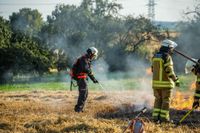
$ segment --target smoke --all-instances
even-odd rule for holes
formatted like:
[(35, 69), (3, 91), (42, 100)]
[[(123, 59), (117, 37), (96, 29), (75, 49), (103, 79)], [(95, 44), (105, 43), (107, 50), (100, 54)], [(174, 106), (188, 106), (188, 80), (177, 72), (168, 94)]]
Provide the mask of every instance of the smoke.
[(108, 69), (108, 65), (103, 58), (101, 58), (97, 60), (94, 62), (94, 64), (92, 68), (95, 74), (99, 81), (107, 81), (108, 79), (108, 75), (107, 74), (109, 73)]
[(151, 78), (149, 77), (145, 77), (141, 79), (139, 85), (140, 85), (138, 89), (139, 90), (135, 96), (134, 97), (135, 103), (138, 103), (138, 109), (141, 109), (143, 107), (152, 108), (154, 100), (153, 91), (151, 83)]
[(153, 94), (151, 82), (152, 78), (152, 75), (146, 72), (148, 71), (145, 71), (151, 67), (149, 63), (145, 62), (146, 61), (135, 56), (128, 56), (126, 60), (127, 60), (127, 67), (130, 72), (129, 73), (133, 79), (135, 79), (137, 82), (137, 88), (135, 90), (137, 91), (133, 91), (133, 95), (132, 100), (133, 98), (133, 103), (134, 103), (139, 106), (138, 107), (137, 109), (141, 109), (142, 107), (146, 107), (151, 108), (153, 101)]
[[(95, 62), (93, 67), (92, 67), (95, 72), (95, 76), (99, 81), (103, 87), (103, 89), (102, 87), (97, 85), (100, 89), (106, 96), (110, 98), (110, 100), (113, 104), (114, 105), (118, 106), (123, 110), (125, 109), (123, 105), (128, 103), (131, 105), (129, 106), (134, 106), (134, 110), (139, 110), (144, 107), (150, 108), (152, 107), (154, 98), (153, 93), (151, 82), (151, 76), (153, 75), (146, 73), (146, 69), (150, 69), (150, 65), (139, 59), (132, 56), (128, 56), (125, 60), (127, 68), (127, 72), (109, 72), (109, 66), (103, 58), (101, 58)], [(115, 63), (121, 63), (116, 60), (116, 58), (113, 58), (113, 62), (115, 60)]]
[(143, 77), (146, 72), (146, 69), (151, 66), (145, 62), (142, 58), (139, 58), (133, 55), (132, 56), (128, 56), (126, 59), (127, 67), (128, 71), (132, 72), (128, 74), (131, 74), (131, 77)]
[[(179, 24), (180, 34), (181, 32), (180, 36), (178, 36), (177, 41), (178, 47), (176, 48), (185, 54), (193, 58), (198, 59), (200, 58), (199, 52), (200, 46), (199, 44), (200, 40), (199, 35), (200, 37), (200, 27), (199, 16), (190, 21), (189, 21), (185, 23)], [(186, 58), (179, 56), (181, 55), (176, 55), (174, 59), (176, 67), (177, 70), (183, 72), (184, 72), (185, 62), (186, 64), (187, 59), (184, 59)]]

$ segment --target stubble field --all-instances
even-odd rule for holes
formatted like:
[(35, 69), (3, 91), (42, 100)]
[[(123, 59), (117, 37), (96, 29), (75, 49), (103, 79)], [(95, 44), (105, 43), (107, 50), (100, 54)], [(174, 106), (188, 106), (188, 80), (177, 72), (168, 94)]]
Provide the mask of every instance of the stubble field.
[[(75, 113), (73, 110), (75, 104), (76, 104), (78, 93), (75, 89), (74, 91), (28, 91), (0, 92), (0, 132), (5, 133), (63, 133), (121, 133), (123, 129), (127, 126), (129, 119), (133, 119), (138, 113), (138, 111), (143, 107), (137, 100), (133, 100), (133, 95), (137, 91), (114, 91), (110, 92), (92, 91), (89, 92), (89, 96), (83, 113)], [(147, 133), (170, 133), (174, 132), (179, 133), (187, 133), (200, 132), (200, 123), (199, 119), (200, 117), (200, 113), (198, 110), (194, 112), (184, 121), (182, 125), (178, 127), (174, 127), (174, 124), (163, 124), (157, 125), (153, 123), (151, 117), (152, 97), (141, 95), (140, 98), (146, 100), (145, 104), (149, 109), (145, 114), (141, 116), (145, 123), (145, 129)], [(171, 113), (171, 117), (175, 120), (179, 120), (188, 110), (175, 110), (172, 106)], [(174, 103), (179, 104), (180, 101), (175, 101), (172, 99)], [(174, 106), (176, 104), (171, 104)]]

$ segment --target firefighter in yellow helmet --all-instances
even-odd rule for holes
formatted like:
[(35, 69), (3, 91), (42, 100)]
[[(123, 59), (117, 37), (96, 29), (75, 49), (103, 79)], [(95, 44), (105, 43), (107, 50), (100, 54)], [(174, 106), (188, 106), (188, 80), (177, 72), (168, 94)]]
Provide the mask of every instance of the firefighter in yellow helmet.
[[(196, 88), (195, 92), (194, 97), (193, 107), (197, 108), (198, 107), (199, 107), (200, 102), (199, 104), (200, 100), (199, 102), (200, 96), (200, 67), (198, 64), (194, 65), (193, 69), (192, 70), (192, 71), (197, 77), (196, 84)], [(198, 61), (199, 65), (200, 63), (200, 58)]]
[(153, 115), (152, 113), (154, 122), (158, 123), (163, 122), (171, 122), (169, 114), (169, 108), (171, 93), (171, 89), (175, 87), (176, 86), (174, 85), (179, 86), (179, 80), (175, 73), (174, 72), (173, 63), (171, 55), (173, 54), (173, 49), (178, 46), (177, 45), (176, 43), (170, 40), (166, 39), (162, 41), (162, 42), (160, 50), (156, 53), (155, 54), (152, 59), (152, 67), (153, 77), (152, 86), (155, 98), (154, 104)]

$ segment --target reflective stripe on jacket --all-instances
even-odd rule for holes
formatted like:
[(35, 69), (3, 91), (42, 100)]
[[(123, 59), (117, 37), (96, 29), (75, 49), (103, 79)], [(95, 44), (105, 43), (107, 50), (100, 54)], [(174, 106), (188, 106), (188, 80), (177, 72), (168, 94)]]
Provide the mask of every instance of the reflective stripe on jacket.
[(78, 79), (83, 79), (87, 78), (87, 74), (85, 73), (79, 73), (77, 76)]

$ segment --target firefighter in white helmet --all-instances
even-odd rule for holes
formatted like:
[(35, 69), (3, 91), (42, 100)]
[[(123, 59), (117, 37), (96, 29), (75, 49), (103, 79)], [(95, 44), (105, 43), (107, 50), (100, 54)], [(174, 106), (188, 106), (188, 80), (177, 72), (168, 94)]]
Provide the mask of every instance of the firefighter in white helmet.
[(97, 57), (98, 51), (95, 47), (91, 47), (87, 49), (86, 54), (85, 54), (77, 59), (75, 63), (74, 63), (72, 68), (71, 73), (72, 78), (76, 80), (77, 82), (78, 87), (79, 91), (79, 95), (77, 103), (74, 109), (76, 113), (77, 112), (82, 112), (84, 107), (84, 105), (88, 95), (87, 80), (86, 82), (87, 76), (89, 76), (91, 80), (95, 83), (99, 83), (98, 82), (94, 76), (91, 67), (91, 61), (95, 60)]
[(162, 42), (160, 50), (156, 53), (154, 55), (152, 59), (152, 69), (153, 75), (152, 82), (152, 86), (155, 98), (153, 113), (152, 115), (153, 117), (154, 122), (158, 123), (163, 122), (171, 122), (169, 114), (169, 107), (170, 101), (171, 89), (175, 87), (176, 86), (174, 85), (179, 86), (179, 80), (175, 73), (174, 72), (172, 57), (171, 56), (175, 47), (177, 47), (177, 44), (170, 40), (166, 39), (162, 41)]

